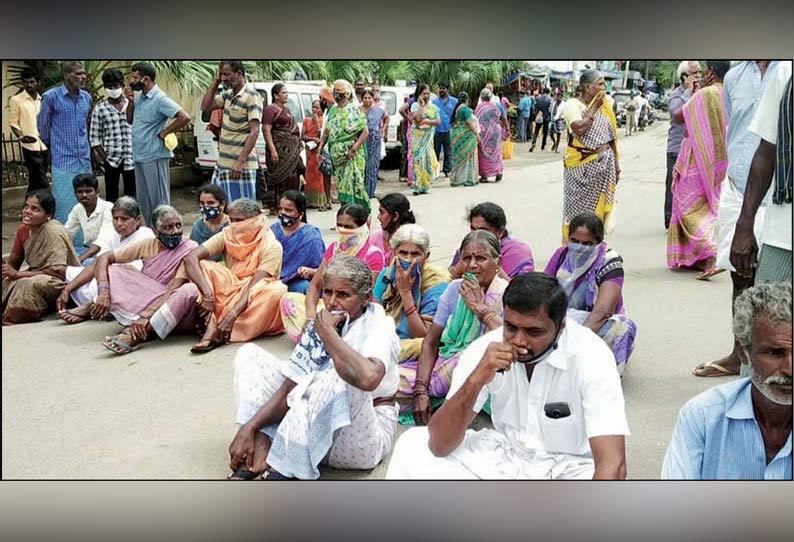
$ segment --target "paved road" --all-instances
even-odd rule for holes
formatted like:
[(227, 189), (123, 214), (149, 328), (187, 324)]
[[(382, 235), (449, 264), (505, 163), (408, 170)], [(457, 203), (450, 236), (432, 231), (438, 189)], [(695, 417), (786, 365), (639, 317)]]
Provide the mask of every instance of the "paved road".
[[(218, 478), (227, 475), (227, 446), (234, 434), (231, 360), (236, 348), (230, 345), (199, 357), (188, 353), (193, 337), (174, 337), (162, 343), (150, 343), (130, 355), (117, 358), (99, 345), (103, 337), (119, 329), (115, 323), (88, 323), (69, 327), (52, 317), (43, 322), (2, 329), (2, 456), (4, 478)], [(695, 363), (724, 354), (730, 345), (730, 279), (725, 273), (708, 282), (695, 281), (694, 273), (669, 271), (665, 265), (665, 234), (662, 217), (664, 182), (666, 123), (656, 123), (645, 132), (620, 140), (622, 179), (618, 190), (617, 227), (609, 241), (624, 257), (626, 272), (624, 295), (628, 312), (639, 325), (636, 347), (623, 379), (631, 435), (626, 442), (629, 478), (657, 478), (678, 409), (691, 396), (726, 379), (698, 379), (689, 374)], [(562, 157), (547, 151), (528, 154), (526, 145), (516, 145), (516, 158), (507, 162), (504, 182), (454, 190), (442, 179), (434, 186), (430, 195), (410, 198), (418, 221), (431, 231), (433, 261), (447, 263), (467, 228), (464, 218), (466, 207), (489, 199), (505, 207), (510, 233), (530, 243), (540, 270), (559, 243), (562, 200)], [(381, 478), (385, 473), (385, 464), (370, 472), (324, 471), (324, 478)], [(255, 341), (279, 355), (288, 356), (291, 347), (285, 337)], [(311, 213), (310, 220), (321, 226), (327, 240), (331, 240), (333, 213)], [(387, 171), (378, 193), (405, 190), (393, 171)], [(180, 201), (191, 205), (183, 193)]]

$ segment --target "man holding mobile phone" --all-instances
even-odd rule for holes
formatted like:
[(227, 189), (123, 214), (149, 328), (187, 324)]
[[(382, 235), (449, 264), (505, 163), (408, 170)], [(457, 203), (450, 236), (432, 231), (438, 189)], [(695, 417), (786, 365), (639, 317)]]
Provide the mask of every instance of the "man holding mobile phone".
[[(629, 433), (620, 381), (611, 350), (594, 333), (566, 317), (567, 296), (555, 279), (541, 273), (527, 273), (514, 278), (504, 293), (504, 326), (486, 334), (471, 344), (462, 355), (453, 375), (451, 387), (446, 401), (432, 417), (427, 427), (416, 427), (406, 432), (396, 444), (387, 475), (389, 479), (415, 478), (420, 479), (622, 479), (626, 478), (625, 437)], [(490, 395), (494, 429), (468, 430)]]

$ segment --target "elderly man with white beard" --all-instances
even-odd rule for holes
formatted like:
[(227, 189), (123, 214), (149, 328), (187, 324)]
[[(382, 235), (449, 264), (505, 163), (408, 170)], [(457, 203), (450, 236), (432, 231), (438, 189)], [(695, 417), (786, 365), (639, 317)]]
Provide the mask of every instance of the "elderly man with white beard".
[(792, 286), (790, 282), (767, 282), (746, 290), (736, 299), (733, 325), (735, 338), (739, 344), (742, 362), (750, 365), (751, 376), (710, 389), (691, 400), (681, 409), (662, 468), (662, 479), (792, 479)]

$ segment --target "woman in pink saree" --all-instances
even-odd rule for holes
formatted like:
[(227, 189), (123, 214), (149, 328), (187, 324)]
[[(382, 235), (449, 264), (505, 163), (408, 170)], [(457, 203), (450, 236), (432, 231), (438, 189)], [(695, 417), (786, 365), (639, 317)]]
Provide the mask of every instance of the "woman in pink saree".
[(475, 110), (475, 115), (479, 122), (481, 139), (478, 148), (478, 164), (480, 176), (479, 182), (487, 182), (488, 176), (494, 176), (497, 182), (501, 180), (503, 171), (502, 152), (502, 143), (503, 135), (502, 131), (501, 112), (500, 108), (491, 102), (492, 94), (489, 89), (483, 89), (480, 95), (480, 101)]
[(686, 267), (700, 269), (697, 279), (704, 280), (722, 271), (715, 267), (716, 255), (716, 245), (714, 235), (721, 185), (727, 170), (727, 152), (726, 137), (727, 119), (724, 105), (722, 79), (730, 65), (728, 61), (712, 61), (707, 64), (706, 81), (704, 87), (695, 93), (678, 114), (682, 116), (687, 131), (675, 164), (672, 183), (673, 205), (667, 240), (667, 263), (670, 268)]

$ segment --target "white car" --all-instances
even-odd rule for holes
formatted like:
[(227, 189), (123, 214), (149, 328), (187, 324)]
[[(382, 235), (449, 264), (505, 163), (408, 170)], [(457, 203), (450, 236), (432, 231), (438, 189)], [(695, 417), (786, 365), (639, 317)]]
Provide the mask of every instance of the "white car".
[[(198, 152), (194, 163), (204, 176), (211, 176), (218, 159), (218, 145), (217, 140), (207, 128), (208, 123), (202, 120), (201, 104), (197, 103), (194, 127), (195, 146)], [(303, 119), (311, 116), (311, 106), (313, 101), (319, 98), (319, 92), (324, 82), (285, 82), (289, 94), (287, 106), (298, 124), (301, 125)], [(271, 89), (278, 81), (271, 82), (253, 82), (254, 86), (263, 98), (265, 107), (271, 103)], [(261, 169), (266, 170), (266, 145), (261, 130), (255, 146)], [(301, 150), (301, 157), (305, 165), (305, 151)]]
[(381, 102), (386, 106), (386, 111), (390, 118), (388, 127), (386, 149), (387, 153), (399, 150), (401, 144), (397, 135), (397, 129), (402, 119), (399, 114), (399, 108), (403, 105), (405, 98), (413, 95), (415, 91), (415, 87), (380, 86)]

